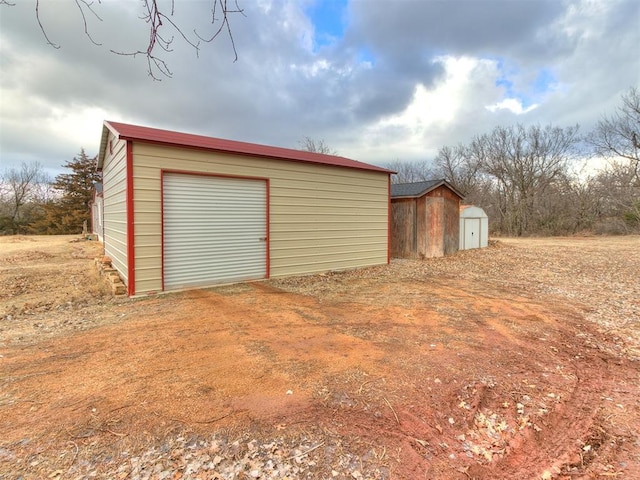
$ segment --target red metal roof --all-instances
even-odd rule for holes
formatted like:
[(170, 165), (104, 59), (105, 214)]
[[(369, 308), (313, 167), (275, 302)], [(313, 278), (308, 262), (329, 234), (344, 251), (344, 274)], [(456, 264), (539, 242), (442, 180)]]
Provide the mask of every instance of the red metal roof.
[(369, 170), (390, 173), (395, 173), (390, 170), (339, 156), (321, 154), (305, 151), (242, 142), (158, 129), (109, 121), (104, 121), (102, 140), (98, 163), (100, 169), (103, 160), (106, 146), (107, 129), (120, 139), (141, 142), (146, 142), (172, 146), (202, 149), (206, 150), (268, 158), (312, 163), (365, 170)]

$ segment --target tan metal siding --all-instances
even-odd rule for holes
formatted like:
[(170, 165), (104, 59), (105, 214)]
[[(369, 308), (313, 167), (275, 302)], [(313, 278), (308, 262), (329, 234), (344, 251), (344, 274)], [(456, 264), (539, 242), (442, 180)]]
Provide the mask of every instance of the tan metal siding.
[(144, 268), (136, 268), (136, 293), (161, 289), (161, 169), (270, 179), (270, 273), (272, 277), (310, 273), (387, 263), (388, 215), (388, 177), (386, 173), (233, 155), (139, 143), (133, 145), (135, 196), (135, 245), (136, 259), (141, 255), (146, 258)]
[(125, 283), (128, 284), (127, 241), (127, 215), (126, 192), (126, 141), (117, 141), (111, 133), (108, 138), (113, 149), (107, 148), (103, 166), (103, 194), (104, 216), (104, 236), (105, 254), (111, 258), (113, 266), (118, 270)]

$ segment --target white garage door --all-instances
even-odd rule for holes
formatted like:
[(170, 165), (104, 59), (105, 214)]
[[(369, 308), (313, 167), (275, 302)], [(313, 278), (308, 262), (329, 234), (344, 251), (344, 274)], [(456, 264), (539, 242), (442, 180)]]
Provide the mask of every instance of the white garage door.
[(263, 278), (267, 276), (266, 265), (267, 259), (266, 180), (256, 180), (169, 173), (163, 176), (164, 290)]

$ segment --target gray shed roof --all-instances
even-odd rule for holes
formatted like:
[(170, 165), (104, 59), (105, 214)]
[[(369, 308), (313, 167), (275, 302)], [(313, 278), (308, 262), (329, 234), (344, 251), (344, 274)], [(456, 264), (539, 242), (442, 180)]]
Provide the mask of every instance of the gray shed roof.
[(448, 182), (444, 179), (438, 179), (420, 182), (397, 184), (391, 184), (391, 198), (418, 198), (426, 194), (442, 185), (446, 186), (462, 199), (464, 196)]

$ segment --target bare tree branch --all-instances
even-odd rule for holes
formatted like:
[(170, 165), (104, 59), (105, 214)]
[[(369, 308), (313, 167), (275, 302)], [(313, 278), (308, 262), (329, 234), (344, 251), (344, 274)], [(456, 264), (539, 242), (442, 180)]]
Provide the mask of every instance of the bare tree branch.
[[(82, 5), (84, 5), (98, 20), (102, 21), (102, 18), (93, 10), (92, 6), (93, 2), (90, 3), (85, 0), (74, 0), (81, 14), (83, 20), (84, 30), (86, 35), (95, 46), (101, 46), (102, 44), (95, 41), (91, 35), (88, 30), (86, 17)], [(101, 2), (101, 0), (98, 0), (99, 5)]]
[(233, 37), (228, 19), (228, 14), (233, 13), (241, 13), (244, 17), (244, 10), (240, 8), (236, 0), (235, 2), (235, 9), (229, 9), (227, 6), (227, 0), (213, 0), (214, 2), (212, 10), (212, 24), (215, 24), (216, 20), (216, 11), (218, 4), (220, 5), (223, 17), (220, 26), (214, 34), (210, 38), (206, 39), (201, 36), (194, 29), (194, 34), (201, 40), (208, 43), (213, 41), (221, 32), (226, 27), (227, 32), (232, 45), (233, 52), (235, 57), (233, 62), (236, 62), (238, 58), (235, 42)]
[(626, 159), (633, 170), (636, 184), (640, 185), (640, 89), (632, 86), (621, 98), (621, 105), (613, 115), (603, 117), (598, 123), (595, 128), (587, 138), (587, 142), (592, 146), (596, 155), (615, 160), (618, 157)]
[[(170, 7), (159, 5), (160, 0), (142, 0), (142, 5), (144, 12), (140, 18), (148, 25), (149, 40), (145, 48), (131, 51), (110, 49), (113, 54), (132, 57), (143, 56), (147, 59), (147, 69), (149, 76), (158, 81), (163, 77), (172, 77), (173, 73), (169, 68), (167, 62), (157, 54), (158, 51), (173, 52), (174, 35), (169, 36), (172, 32), (195, 50), (197, 58), (199, 55), (201, 42), (209, 43), (216, 39), (224, 31), (229, 38), (234, 56), (234, 62), (238, 60), (238, 54), (230, 22), (230, 15), (238, 13), (244, 16), (244, 10), (239, 7), (237, 0), (210, 0), (211, 10), (211, 23), (215, 28), (211, 35), (203, 35), (194, 28), (192, 34), (187, 32), (183, 25), (179, 25), (174, 19), (176, 8), (175, 0), (171, 0)], [(92, 14), (97, 20), (102, 21), (101, 17), (94, 8), (95, 3), (102, 5), (101, 0), (73, 0), (82, 18), (84, 33), (95, 46), (103, 46), (92, 36), (88, 20), (88, 13)], [(35, 14), (38, 25), (47, 44), (58, 50), (62, 46), (51, 40), (41, 17), (41, 6), (46, 5), (40, 0), (35, 1)], [(0, 0), (0, 5), (16, 6), (8, 0)]]
[(172, 0), (170, 14), (166, 14), (161, 11), (156, 0), (142, 0), (146, 12), (142, 19), (149, 24), (149, 41), (146, 51), (139, 50), (133, 52), (111, 51), (115, 54), (133, 56), (144, 55), (147, 59), (148, 73), (156, 82), (161, 80), (156, 72), (167, 77), (171, 77), (172, 73), (168, 67), (167, 63), (154, 54), (156, 47), (167, 52), (173, 51), (171, 47), (174, 37), (166, 40), (161, 34), (161, 29), (166, 25), (171, 26), (188, 45), (195, 49), (197, 58), (199, 57), (200, 41), (210, 43), (226, 28), (234, 54), (234, 63), (238, 58), (235, 43), (231, 29), (228, 15), (234, 13), (240, 13), (244, 15), (243, 10), (234, 2), (235, 7), (229, 8), (226, 0), (213, 0), (212, 17), (212, 24), (219, 20), (216, 17), (216, 11), (221, 12), (220, 26), (216, 30), (211, 37), (203, 37), (194, 28), (194, 34), (198, 41), (190, 39), (181, 27), (172, 20), (175, 12), (175, 2)]
[(329, 155), (338, 155), (338, 152), (332, 149), (327, 145), (323, 139), (319, 140), (319, 141), (307, 136), (305, 136), (303, 140), (299, 142), (302, 146), (302, 150), (317, 153)]
[(36, 0), (36, 5), (35, 9), (36, 13), (36, 18), (40, 28), (46, 40), (49, 45), (56, 49), (60, 49), (60, 45), (53, 43), (49, 38), (41, 21), (40, 16), (39, 8), (40, 6), (40, 1)]
[(430, 180), (434, 179), (435, 175), (431, 162), (425, 160), (423, 161), (402, 161), (399, 159), (385, 163), (384, 167), (397, 173), (392, 176), (392, 183), (410, 183)]

